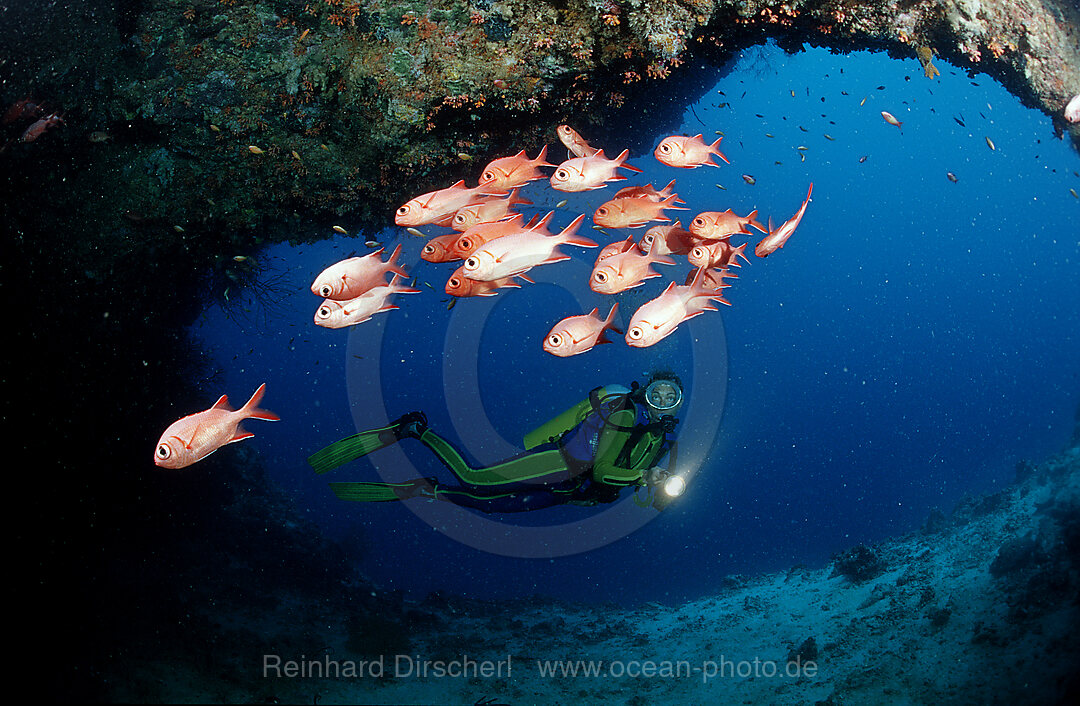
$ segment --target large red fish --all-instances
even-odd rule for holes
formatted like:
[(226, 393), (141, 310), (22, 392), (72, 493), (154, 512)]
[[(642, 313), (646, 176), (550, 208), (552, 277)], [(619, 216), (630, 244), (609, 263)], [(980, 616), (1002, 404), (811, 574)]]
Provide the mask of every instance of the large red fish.
[(680, 208), (672, 205), (677, 197), (673, 194), (662, 201), (655, 201), (645, 198), (627, 197), (617, 198), (606, 202), (596, 209), (593, 220), (598, 225), (602, 227), (620, 228), (625, 227), (631, 228), (642, 227), (651, 221), (669, 221), (663, 211), (669, 208)]
[(388, 302), (393, 294), (420, 294), (420, 290), (398, 284), (400, 276), (396, 274), (389, 284), (378, 286), (349, 301), (338, 301), (327, 299), (322, 303), (315, 314), (314, 321), (316, 325), (327, 328), (337, 329), (362, 323), (371, 318), (374, 314), (400, 308)]
[(652, 263), (674, 265), (675, 261), (664, 255), (648, 253), (642, 254), (634, 247), (623, 252), (611, 255), (595, 263), (590, 279), (590, 287), (593, 291), (604, 294), (615, 294), (639, 286), (647, 279), (662, 276), (651, 269)]
[(681, 227), (681, 222), (677, 220), (674, 224), (653, 226), (643, 236), (639, 248), (644, 252), (652, 251), (661, 255), (673, 254), (684, 255), (690, 252), (697, 243), (691, 233)]
[(739, 216), (730, 209), (723, 212), (704, 212), (697, 215), (691, 222), (689, 228), (690, 233), (698, 238), (711, 240), (727, 238), (736, 234), (751, 234), (746, 226), (752, 226), (763, 233), (768, 233), (767, 228), (756, 219), (758, 211), (754, 210), (746, 216)]
[(487, 243), (465, 259), (464, 274), (471, 279), (490, 281), (525, 272), (535, 266), (569, 259), (568, 255), (560, 253), (557, 248), (561, 244), (575, 245), (581, 247), (597, 247), (597, 243), (575, 234), (584, 218), (583, 213), (558, 234), (551, 235), (532, 229), (500, 237)]
[[(491, 281), (472, 280), (465, 276), (463, 265), (448, 278), (445, 288), (446, 293), (455, 297), (494, 296), (498, 288), (520, 288), (522, 285), (516, 281), (513, 276), (506, 277)], [(529, 278), (523, 275), (517, 275), (517, 277), (527, 282), (533, 282)]]
[(810, 183), (807, 195), (801, 207), (795, 215), (773, 231), (770, 226), (769, 234), (758, 243), (755, 249), (755, 254), (760, 257), (765, 257), (783, 247), (794, 232), (801, 220), (811, 199), (813, 184)]
[(398, 208), (395, 214), (395, 224), (402, 226), (415, 226), (431, 224), (450, 226), (457, 211), (465, 206), (480, 200), (484, 195), (500, 195), (503, 191), (485, 186), (466, 188), (462, 179), (452, 186), (424, 194), (415, 198)]
[(486, 243), (502, 236), (520, 232), (524, 230), (533, 230), (550, 235), (546, 227), (552, 215), (550, 212), (541, 221), (537, 215), (525, 223), (521, 214), (516, 214), (508, 219), (490, 223), (478, 223), (459, 235), (450, 247), (451, 252), (457, 257), (453, 259), (464, 259)]
[(719, 290), (706, 286), (704, 282), (706, 268), (699, 268), (690, 285), (679, 286), (672, 282), (662, 294), (644, 304), (634, 313), (628, 326), (625, 338), (628, 345), (635, 347), (647, 347), (653, 345), (673, 333), (681, 323), (706, 311), (716, 311), (716, 307), (710, 305), (713, 300), (730, 305), (722, 296)]
[[(615, 193), (614, 198), (631, 197), (636, 197), (647, 198), (654, 201), (662, 201), (673, 194), (673, 190), (676, 180), (672, 179), (664, 189), (658, 191), (653, 187), (651, 183), (645, 186), (636, 186), (624, 187)], [(675, 203), (685, 203), (682, 199), (676, 198)]]
[(597, 153), (599, 150), (590, 146), (581, 136), (576, 130), (567, 125), (559, 125), (557, 128), (557, 135), (561, 143), (571, 152), (578, 157), (587, 157)]
[(726, 163), (730, 163), (726, 156), (717, 148), (723, 138), (719, 137), (710, 145), (706, 145), (702, 139), (701, 133), (693, 137), (675, 135), (664, 138), (654, 151), (654, 156), (662, 163), (669, 166), (683, 168), (694, 168), (704, 165), (716, 167), (720, 166), (711, 159), (712, 154), (718, 157)]
[(609, 329), (619, 334), (623, 333), (613, 325), (618, 308), (618, 303), (614, 303), (606, 318), (601, 320), (598, 314), (599, 308), (594, 308), (589, 314), (567, 317), (555, 325), (544, 340), (543, 349), (547, 352), (560, 357), (566, 357), (583, 353), (600, 344), (611, 343), (603, 334)]
[(717, 240), (704, 242), (694, 247), (688, 255), (689, 263), (694, 267), (717, 268), (724, 268), (730, 266), (740, 267), (737, 261), (738, 256), (750, 263), (745, 254), (746, 242), (734, 248), (728, 240)]
[(451, 226), (455, 231), (464, 232), (469, 228), (479, 223), (494, 222), (516, 215), (510, 210), (517, 204), (532, 205), (531, 201), (518, 196), (518, 190), (514, 188), (506, 198), (488, 198), (461, 208), (456, 212)]
[(516, 187), (522, 186), (530, 181), (544, 178), (544, 174), (540, 171), (539, 167), (548, 166), (555, 166), (544, 161), (546, 156), (547, 146), (545, 145), (535, 160), (528, 159), (526, 152), (522, 150), (514, 156), (498, 158), (489, 163), (485, 168), (478, 183), (488, 189), (494, 189), (501, 192)]
[(172, 469), (184, 468), (198, 462), (226, 444), (236, 442), (254, 436), (238, 426), (248, 418), (279, 422), (279, 417), (273, 413), (258, 407), (266, 388), (265, 382), (255, 392), (246, 404), (239, 410), (231, 410), (226, 395), (222, 395), (212, 407), (204, 411), (181, 418), (169, 426), (160, 438), (155, 451), (154, 461), (157, 466)]
[(458, 233), (451, 233), (433, 237), (426, 242), (421, 252), (421, 259), (429, 262), (438, 263), (463, 259), (453, 249), (453, 245), (461, 235)]
[(637, 173), (642, 170), (625, 163), (629, 153), (626, 149), (614, 159), (607, 159), (602, 149), (593, 155), (586, 157), (579, 157), (567, 160), (557, 167), (550, 180), (552, 188), (566, 192), (577, 192), (602, 188), (608, 180), (625, 180), (626, 177), (619, 175), (616, 170), (621, 167)]
[(400, 243), (385, 263), (378, 256), (383, 252), (382, 248), (363, 257), (354, 257), (343, 260), (327, 268), (316, 277), (311, 287), (311, 291), (318, 296), (339, 301), (352, 299), (378, 285), (385, 284), (384, 276), (388, 273), (407, 275), (396, 261), (401, 251)]

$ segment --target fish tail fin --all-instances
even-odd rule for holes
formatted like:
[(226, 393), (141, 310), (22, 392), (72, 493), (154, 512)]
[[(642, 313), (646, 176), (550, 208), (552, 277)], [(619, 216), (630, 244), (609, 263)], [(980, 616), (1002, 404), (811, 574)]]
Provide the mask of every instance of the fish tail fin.
[(403, 276), (407, 276), (407, 273), (402, 266), (396, 263), (397, 258), (399, 257), (402, 249), (402, 246), (399, 242), (387, 261), (386, 260), (387, 271)]
[[(741, 267), (737, 262), (737, 258), (740, 257), (749, 265), (750, 261), (744, 253), (748, 243), (744, 243), (739, 246), (733, 248), (729, 259), (729, 263), (734, 266)], [(730, 277), (737, 277), (737, 275), (731, 274)]]
[[(398, 282), (403, 276), (403, 275), (395, 273), (388, 286), (389, 286), (391, 294), (406, 294), (421, 293), (421, 290), (407, 286), (399, 286)], [(390, 307), (394, 309), (398, 307)], [(381, 311), (385, 309), (380, 309)]]
[[(280, 421), (280, 419), (276, 414), (258, 407), (265, 393), (266, 384), (262, 383), (245, 405), (238, 411), (242, 413), (245, 418), (251, 418), (269, 421)], [(241, 433), (238, 428), (237, 433)]]
[(519, 196), (520, 189), (515, 188), (511, 190), (507, 202), (508, 208), (519, 204), (528, 205), (532, 205), (534, 202)]
[[(722, 140), (724, 136), (719, 136), (709, 147), (709, 152), (715, 155), (725, 162), (725, 163), (730, 164), (730, 160), (718, 149), (718, 146)], [(714, 166), (720, 166), (715, 164), (714, 164)]]
[(545, 161), (547, 153), (547, 145), (545, 144), (542, 148), (539, 154), (534, 163), (536, 167), (545, 166), (554, 167), (558, 165), (548, 163)]
[(624, 149), (616, 158), (616, 168), (621, 167), (640, 174), (643, 170), (626, 163), (629, 152), (629, 149)]
[(668, 196), (675, 196), (675, 202), (682, 204), (686, 202), (679, 198), (673, 191), (677, 179), (672, 179), (659, 193), (662, 198), (666, 198)]
[(763, 233), (767, 233), (770, 231), (757, 220), (758, 210), (754, 209), (747, 217), (747, 224), (753, 226), (758, 230)]
[(605, 319), (601, 334), (601, 338), (603, 338), (603, 332), (609, 330), (614, 332), (622, 336), (625, 332), (618, 328), (614, 325), (615, 317), (617, 313), (619, 306), (618, 302), (614, 302), (610, 311)]
[(597, 243), (589, 239), (582, 236), (578, 236), (576, 232), (581, 223), (584, 220), (585, 214), (579, 214), (577, 218), (569, 225), (559, 233), (559, 237), (563, 243), (574, 245), (581, 247), (598, 247)]

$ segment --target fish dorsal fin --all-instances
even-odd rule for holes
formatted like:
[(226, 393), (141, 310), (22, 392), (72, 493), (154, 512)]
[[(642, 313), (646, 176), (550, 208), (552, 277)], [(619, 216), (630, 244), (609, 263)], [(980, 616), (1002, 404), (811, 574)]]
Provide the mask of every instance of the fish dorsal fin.
[(228, 396), (223, 394), (212, 407), (211, 409), (223, 409), (227, 411), (233, 411), (228, 403)]
[(589, 312), (588, 316), (592, 317), (597, 315), (599, 310), (598, 307), (594, 307), (591, 312)]

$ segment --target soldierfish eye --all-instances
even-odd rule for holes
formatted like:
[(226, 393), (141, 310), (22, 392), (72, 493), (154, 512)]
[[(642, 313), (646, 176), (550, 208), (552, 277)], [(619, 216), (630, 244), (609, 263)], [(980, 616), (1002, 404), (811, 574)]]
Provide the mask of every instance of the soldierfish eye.
[(326, 319), (331, 315), (331, 310), (328, 306), (323, 306), (319, 308), (318, 313), (319, 318)]
[(428, 254), (433, 254), (437, 251), (434, 246), (430, 244), (426, 244), (423, 249), (423, 253)]
[(703, 259), (706, 255), (704, 248), (700, 246), (695, 247), (691, 253), (691, 257), (698, 259)]
[(669, 153), (672, 149), (672, 144), (665, 142), (661, 143), (659, 147), (661, 151), (665, 153)]
[(594, 279), (601, 283), (606, 283), (608, 279), (607, 274), (603, 271), (599, 271), (594, 274)]
[(473, 270), (479, 267), (479, 261), (474, 257), (469, 257), (465, 262), (463, 267), (467, 270)]
[(704, 218), (700, 217), (696, 217), (693, 222), (693, 225), (697, 226), (702, 227), (706, 225), (706, 222)]
[(557, 334), (553, 334), (549, 337), (548, 341), (551, 346), (560, 346), (562, 338)]
[(494, 173), (490, 170), (484, 172), (481, 178), (482, 181), (487, 182), (492, 181), (496, 178)]
[(451, 277), (448, 281), (448, 285), (452, 288), (456, 289), (461, 286), (461, 281), (456, 277)]
[(629, 329), (627, 336), (631, 339), (636, 340), (640, 340), (643, 336), (643, 332), (641, 328), (636, 326)]
[(410, 210), (410, 205), (406, 204), (398, 208), (397, 213), (399, 215), (403, 215), (407, 214)]
[(333, 293), (333, 289), (330, 285), (325, 284), (320, 287), (319, 291), (321, 296), (325, 297), (329, 297)]
[(555, 173), (555, 177), (560, 180), (565, 180), (569, 178), (569, 173), (564, 169), (560, 169)]
[(162, 443), (157, 448), (156, 453), (156, 457), (162, 460), (168, 460), (172, 455), (172, 449), (168, 444)]
[(463, 237), (458, 240), (458, 247), (467, 251), (474, 249), (470, 238)]
[(599, 215), (603, 216), (607, 215), (608, 211), (609, 210), (605, 207), (601, 207), (597, 209), (596, 213)]

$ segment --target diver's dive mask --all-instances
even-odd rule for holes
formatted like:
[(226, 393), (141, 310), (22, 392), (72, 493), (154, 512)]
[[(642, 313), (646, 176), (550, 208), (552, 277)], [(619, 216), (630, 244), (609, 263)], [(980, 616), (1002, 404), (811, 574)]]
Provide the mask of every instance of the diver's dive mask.
[(644, 396), (645, 402), (652, 410), (659, 414), (664, 414), (676, 409), (682, 404), (683, 396), (681, 388), (671, 380), (660, 379), (652, 382), (646, 387)]

